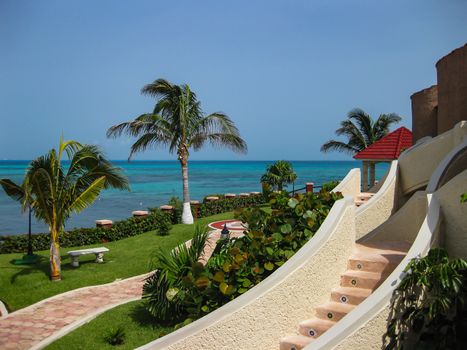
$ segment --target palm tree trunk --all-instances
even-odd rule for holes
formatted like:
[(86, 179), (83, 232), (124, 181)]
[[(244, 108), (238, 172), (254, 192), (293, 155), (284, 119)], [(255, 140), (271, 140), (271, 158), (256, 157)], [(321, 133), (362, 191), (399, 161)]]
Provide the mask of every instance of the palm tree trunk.
[(190, 201), (189, 191), (188, 176), (188, 162), (186, 156), (181, 156), (180, 161), (182, 169), (183, 189), (183, 200), (182, 223), (185, 224), (193, 224), (194, 220), (192, 215)]
[(50, 276), (51, 280), (56, 281), (62, 280), (61, 279), (61, 262), (59, 246), (58, 233), (56, 229), (51, 229), (51, 234), (50, 257)]

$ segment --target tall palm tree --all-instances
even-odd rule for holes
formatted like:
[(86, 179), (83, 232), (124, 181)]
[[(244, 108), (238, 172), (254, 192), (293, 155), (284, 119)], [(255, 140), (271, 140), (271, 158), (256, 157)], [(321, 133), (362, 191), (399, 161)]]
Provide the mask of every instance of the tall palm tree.
[[(122, 174), (120, 169), (115, 167), (107, 160), (96, 146), (84, 145), (72, 140), (68, 141), (61, 139), (58, 150), (52, 149), (46, 154), (31, 161), (26, 173), (23, 187), (27, 189), (23, 195), (22, 203), (30, 203), (36, 218), (49, 226), (51, 242), (50, 249), (50, 258), (51, 280), (61, 280), (61, 266), (59, 248), (59, 235), (64, 232), (65, 223), (72, 213), (79, 213), (92, 204), (104, 188), (110, 188), (129, 189), (127, 178)], [(62, 157), (65, 153), (70, 161), (68, 166), (64, 167), (62, 163)]]
[(296, 180), (297, 176), (293, 169), (292, 163), (282, 160), (280, 160), (273, 164), (268, 166), (267, 171), (261, 178), (261, 182), (267, 183), (280, 191), (290, 183), (292, 183)]
[(183, 205), (182, 222), (188, 224), (193, 223), (193, 217), (191, 212), (188, 179), (188, 161), (191, 148), (196, 151), (202, 148), (207, 142), (216, 147), (226, 147), (236, 152), (247, 152), (247, 146), (233, 122), (227, 115), (217, 112), (204, 116), (196, 95), (187, 84), (175, 85), (164, 79), (159, 79), (143, 87), (142, 94), (154, 97), (157, 101), (152, 113), (143, 114), (132, 121), (122, 123), (111, 127), (107, 132), (107, 137), (116, 137), (126, 134), (133, 137), (138, 137), (137, 141), (132, 145), (129, 160), (135, 153), (143, 151), (154, 146), (167, 146), (170, 153), (176, 153), (182, 169), (183, 189)]
[[(330, 140), (323, 144), (321, 148), (322, 152), (336, 151), (348, 153), (353, 155), (363, 150), (389, 133), (390, 126), (399, 122), (402, 118), (398, 115), (394, 113), (386, 114), (381, 114), (375, 122), (370, 115), (359, 108), (354, 108), (347, 114), (347, 119), (341, 122), (341, 127), (335, 131), (337, 136), (343, 136), (347, 138), (347, 142), (335, 140)], [(370, 163), (370, 181), (373, 185), (375, 176), (375, 162)], [(364, 189), (366, 189), (367, 184), (364, 184)]]

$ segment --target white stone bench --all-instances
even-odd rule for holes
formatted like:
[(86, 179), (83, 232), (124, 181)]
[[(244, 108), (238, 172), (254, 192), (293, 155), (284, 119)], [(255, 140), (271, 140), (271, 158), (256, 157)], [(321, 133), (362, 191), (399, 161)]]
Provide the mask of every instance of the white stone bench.
[(79, 267), (79, 256), (84, 255), (91, 254), (95, 254), (96, 256), (96, 260), (94, 260), (98, 263), (102, 263), (103, 259), (104, 253), (109, 251), (109, 249), (104, 247), (96, 247), (98, 248), (93, 248), (78, 250), (70, 251), (67, 253), (71, 256), (72, 261), (71, 265), (74, 267)]

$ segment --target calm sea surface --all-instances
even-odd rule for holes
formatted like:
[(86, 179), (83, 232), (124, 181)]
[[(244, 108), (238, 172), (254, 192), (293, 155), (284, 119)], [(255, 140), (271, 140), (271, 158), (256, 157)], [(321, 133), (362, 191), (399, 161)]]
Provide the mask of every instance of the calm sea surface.
[[(121, 167), (129, 178), (132, 192), (112, 190), (105, 190), (94, 204), (83, 212), (70, 218), (67, 224), (67, 228), (80, 227), (92, 227), (96, 219), (108, 219), (117, 220), (129, 217), (132, 211), (165, 204), (173, 196), (182, 197), (181, 169), (177, 161), (134, 161), (130, 163), (123, 161), (113, 161), (117, 166)], [(205, 195), (217, 193), (235, 193), (255, 191), (260, 191), (261, 187), (259, 180), (266, 168), (273, 161), (191, 161), (189, 165), (189, 175), (191, 199), (201, 200)], [(298, 177), (295, 184), (296, 188), (304, 187), (305, 183), (310, 181), (318, 185), (330, 180), (338, 180), (343, 178), (350, 169), (361, 166), (361, 162), (353, 161), (293, 161), (293, 165)], [(27, 232), (27, 216), (20, 213), (20, 206), (6, 195), (0, 187), (0, 235), (23, 233)], [(21, 183), (29, 161), (0, 161), (0, 178), (9, 178), (17, 183)], [(384, 164), (377, 164), (377, 178), (382, 177), (387, 170), (388, 166)], [(47, 228), (41, 223), (33, 222), (33, 232), (46, 232)]]

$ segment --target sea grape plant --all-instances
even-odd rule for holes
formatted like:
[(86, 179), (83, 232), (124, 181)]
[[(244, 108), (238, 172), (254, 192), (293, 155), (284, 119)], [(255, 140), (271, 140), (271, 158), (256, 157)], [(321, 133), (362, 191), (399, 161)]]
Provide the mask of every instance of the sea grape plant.
[[(247, 291), (262, 281), (294, 255), (314, 234), (323, 222), (334, 202), (341, 197), (341, 193), (331, 193), (323, 191), (317, 193), (299, 194), (292, 199), (284, 192), (272, 194), (269, 202), (271, 210), (259, 207), (247, 208), (238, 211), (237, 217), (247, 224), (248, 229), (243, 237), (233, 239), (222, 247), (204, 266), (195, 259), (197, 255), (192, 255), (191, 260), (185, 259), (178, 258), (179, 251), (159, 253), (159, 261), (156, 272), (148, 279), (144, 288), (144, 296), (148, 301), (148, 309), (157, 319), (188, 322), (214, 310)], [(201, 241), (196, 234), (194, 240)]]

